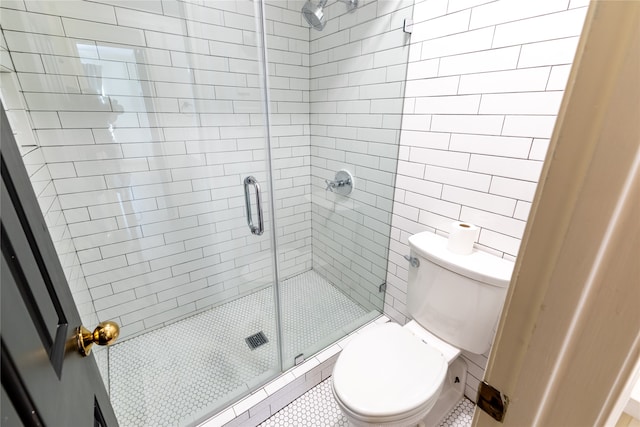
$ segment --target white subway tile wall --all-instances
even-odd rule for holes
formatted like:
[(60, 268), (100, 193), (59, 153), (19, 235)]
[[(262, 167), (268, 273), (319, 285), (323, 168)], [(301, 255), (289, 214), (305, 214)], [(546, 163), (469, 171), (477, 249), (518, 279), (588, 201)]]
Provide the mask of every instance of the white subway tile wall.
[[(113, 319), (122, 325), (122, 339), (151, 330), (273, 283), (269, 212), (265, 210), (267, 231), (260, 237), (251, 234), (245, 222), (243, 178), (252, 174), (260, 181), (268, 204), (264, 117), (254, 3), (237, 1), (193, 2), (151, 0), (144, 2), (3, 2), (0, 20), (4, 36), (2, 42), (3, 98), (23, 149), (32, 179), (80, 309), (90, 326), (99, 319)], [(300, 15), (301, 2), (268, 1), (266, 15), (272, 121), (275, 192), (279, 224), (281, 280), (311, 269), (311, 231), (309, 93), (309, 32)]]
[[(382, 309), (383, 295), (378, 289), (385, 279), (400, 125), (402, 115), (404, 86), (409, 48), (409, 36), (402, 31), (403, 19), (411, 17), (413, 1), (374, 0), (360, 3), (357, 9), (349, 13), (342, 2), (331, 3), (324, 9), (327, 22), (323, 31), (311, 30), (310, 64), (311, 185), (312, 189), (313, 268), (369, 310)], [(337, 171), (347, 169), (354, 175), (354, 191), (347, 197), (326, 190), (325, 180), (333, 180)]]
[[(49, 231), (82, 321), (86, 325), (93, 325), (99, 323), (92, 297), (81, 266), (83, 258), (90, 259), (93, 254), (77, 252), (69, 225), (73, 221), (85, 220), (84, 211), (71, 212), (71, 221), (67, 221), (61, 206), (61, 202), (52, 177), (57, 171), (46, 163), (38, 135), (33, 129), (31, 123), (38, 123), (53, 127), (59, 122), (56, 113), (34, 114), (29, 111), (22, 88), (24, 84), (18, 78), (4, 33), (0, 31), (0, 97), (8, 118), (41, 210)], [(25, 74), (27, 82), (39, 83), (37, 75)], [(62, 81), (54, 80), (60, 84), (67, 84)], [(9, 16), (15, 12), (9, 9)], [(7, 17), (2, 16), (3, 23)], [(21, 5), (14, 2), (17, 7)], [(4, 9), (0, 15), (4, 15)], [(28, 25), (34, 25), (35, 21)]]
[[(411, 40), (401, 135), (401, 143), (394, 205), (384, 313), (403, 325), (409, 316), (406, 309), (407, 263), (402, 256), (409, 252), (407, 240), (411, 234), (424, 231), (446, 234), (452, 221), (468, 221), (481, 227), (477, 248), (511, 259), (516, 257), (538, 180), (586, 13), (586, 3), (566, 0), (527, 1), (503, 0), (416, 0), (413, 17), (415, 23)], [(483, 377), (487, 355), (465, 354), (470, 373), (464, 394), (474, 400), (479, 380)]]

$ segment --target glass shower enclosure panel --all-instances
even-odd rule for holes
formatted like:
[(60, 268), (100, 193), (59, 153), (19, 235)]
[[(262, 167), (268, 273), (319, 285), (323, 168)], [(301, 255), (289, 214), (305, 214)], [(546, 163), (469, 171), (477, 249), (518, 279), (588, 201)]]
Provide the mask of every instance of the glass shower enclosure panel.
[[(310, 356), (381, 314), (384, 302), (392, 208), (409, 46), (409, 36), (401, 30), (403, 19), (412, 17), (413, 1), (374, 0), (365, 2), (337, 1), (333, 2), (265, 0), (265, 11), (272, 148), (278, 265), (283, 355), (283, 366), (287, 368)], [(314, 11), (315, 19), (304, 12)]]
[(125, 2), (30, 1), (1, 3), (3, 98), (23, 153), (84, 324), (92, 329), (98, 321), (115, 320), (122, 328), (117, 344), (94, 352), (121, 426), (183, 425), (197, 422), (281, 372), (275, 286), (274, 248), (263, 85), (259, 3), (246, 1), (203, 1), (153, 0)]

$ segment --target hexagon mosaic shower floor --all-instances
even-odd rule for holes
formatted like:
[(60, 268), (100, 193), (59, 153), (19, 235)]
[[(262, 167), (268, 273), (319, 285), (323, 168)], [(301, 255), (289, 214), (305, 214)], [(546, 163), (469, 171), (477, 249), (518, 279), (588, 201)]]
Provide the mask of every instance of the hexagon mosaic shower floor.
[[(281, 410), (262, 423), (259, 427), (347, 427), (348, 423), (334, 399), (331, 390), (331, 377), (321, 383)], [(445, 420), (441, 423), (440, 427), (470, 427), (473, 416), (474, 406), (470, 400), (464, 398), (449, 414)]]
[[(277, 350), (275, 336), (275, 319), (272, 289), (268, 288), (115, 345), (109, 349), (110, 391), (112, 403), (120, 424), (126, 427), (145, 426), (172, 426), (188, 424), (213, 411), (231, 396), (237, 396), (273, 374), (277, 369)], [(312, 270), (282, 282), (280, 295), (285, 357), (290, 357), (366, 315), (367, 311)], [(262, 330), (270, 341), (252, 351), (243, 338)]]

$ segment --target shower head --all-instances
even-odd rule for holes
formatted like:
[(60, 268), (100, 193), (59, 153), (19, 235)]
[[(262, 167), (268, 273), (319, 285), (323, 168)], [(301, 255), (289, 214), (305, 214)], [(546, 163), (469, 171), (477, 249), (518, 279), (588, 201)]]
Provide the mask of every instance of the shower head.
[(312, 27), (319, 31), (322, 31), (326, 23), (324, 16), (323, 9), (326, 4), (327, 0), (322, 0), (316, 5), (312, 3), (312, 0), (307, 0), (305, 4), (302, 9), (302, 13), (305, 19), (309, 24)]
[[(305, 19), (309, 24), (309, 25), (320, 32), (324, 29), (326, 23), (323, 10), (328, 0), (320, 0), (316, 5), (311, 0), (307, 0), (302, 9), (302, 13)], [(349, 12), (354, 11), (358, 5), (358, 0), (337, 0), (346, 4)]]

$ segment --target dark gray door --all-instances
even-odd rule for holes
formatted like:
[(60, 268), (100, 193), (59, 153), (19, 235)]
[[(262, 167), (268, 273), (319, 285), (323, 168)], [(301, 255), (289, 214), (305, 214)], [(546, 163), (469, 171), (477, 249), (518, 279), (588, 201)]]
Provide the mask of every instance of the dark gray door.
[[(2, 107), (0, 147), (2, 185), (0, 207), (2, 258), (0, 268), (1, 310), (0, 314), (2, 406), (1, 413), (2, 426), (48, 426), (52, 427), (117, 426), (115, 417), (93, 356), (83, 357), (78, 353), (74, 332), (81, 322), (30, 182), (5, 114)], [(84, 325), (91, 329), (96, 325)]]

